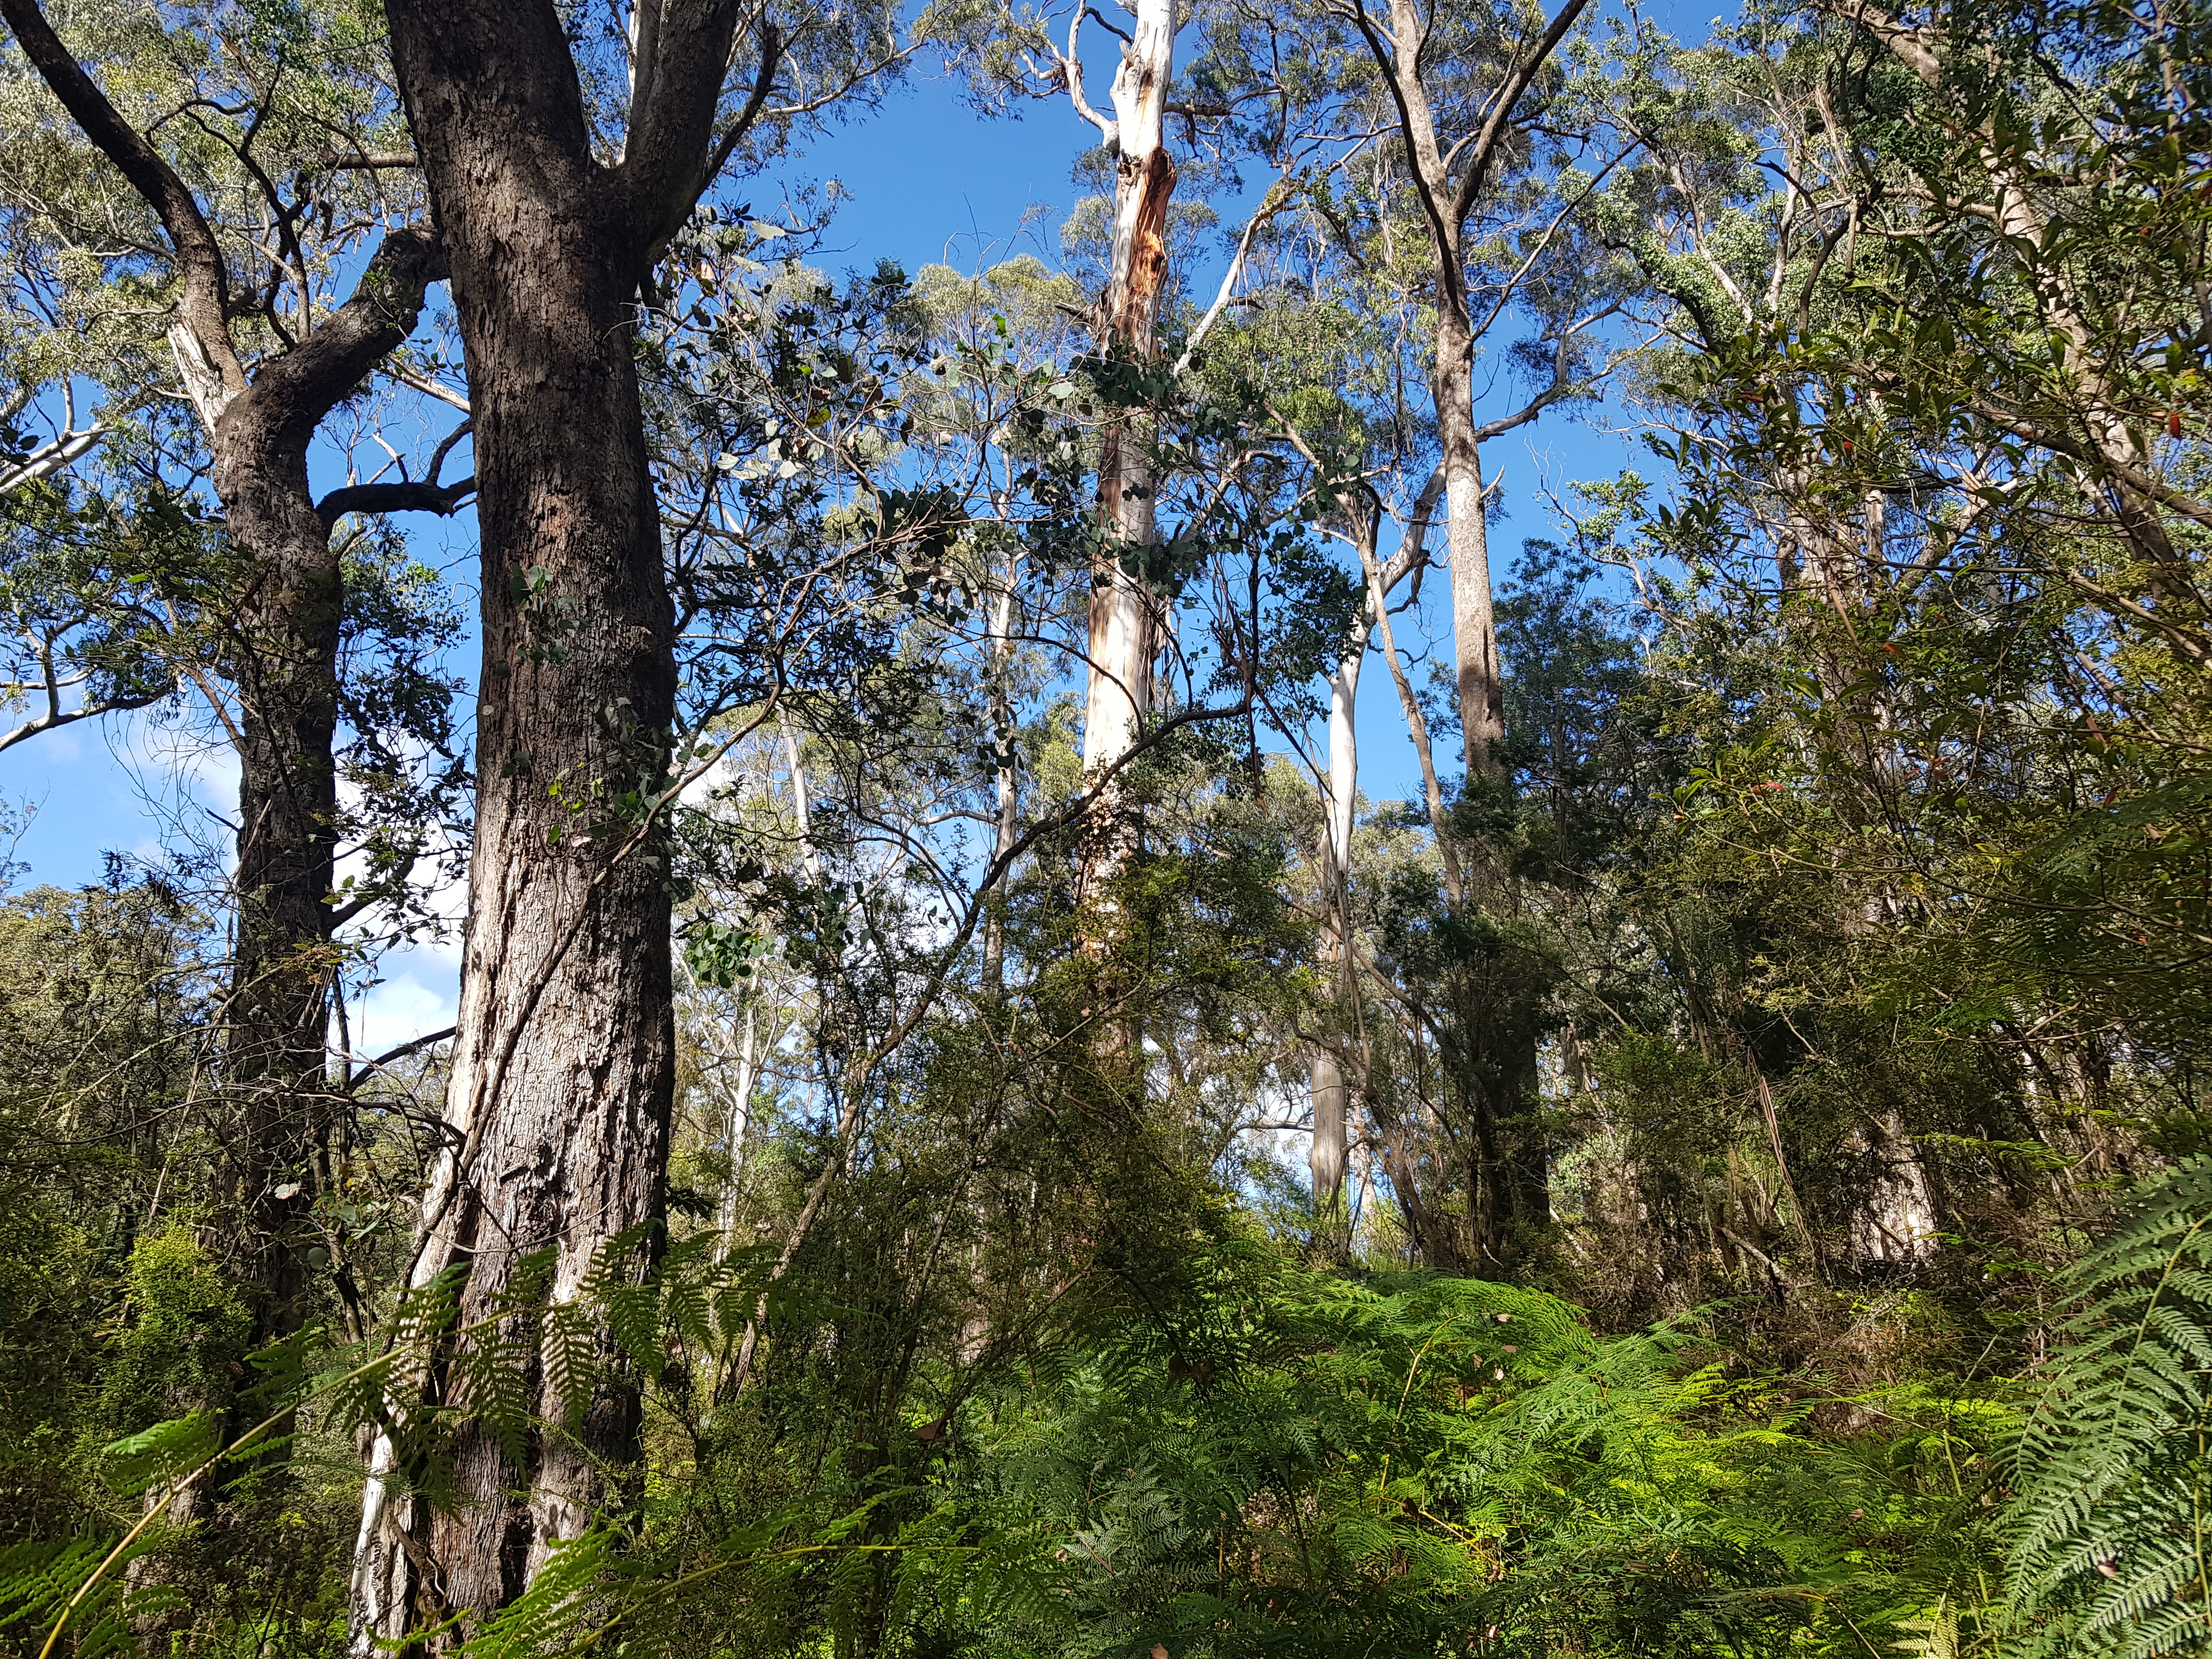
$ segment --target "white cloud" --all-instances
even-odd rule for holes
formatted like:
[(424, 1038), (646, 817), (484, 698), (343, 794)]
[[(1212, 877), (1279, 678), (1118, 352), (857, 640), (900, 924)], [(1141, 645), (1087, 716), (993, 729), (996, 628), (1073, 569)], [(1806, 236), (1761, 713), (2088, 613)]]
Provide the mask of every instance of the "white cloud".
[(391, 953), (384, 962), (390, 975), (367, 993), (349, 1012), (355, 1054), (369, 1058), (411, 1040), (454, 1024), (458, 1010), (459, 952), (418, 948)]

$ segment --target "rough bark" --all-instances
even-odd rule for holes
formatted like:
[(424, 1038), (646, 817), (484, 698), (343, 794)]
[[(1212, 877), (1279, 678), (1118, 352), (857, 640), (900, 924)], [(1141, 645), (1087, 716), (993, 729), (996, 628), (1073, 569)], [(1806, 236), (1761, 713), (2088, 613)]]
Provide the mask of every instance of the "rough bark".
[(183, 382), (204, 428), (228, 538), (241, 566), (228, 625), (225, 666), (237, 694), (232, 730), (240, 768), (236, 873), (236, 951), (225, 1021), (228, 1121), (217, 1181), (228, 1217), (225, 1254), (252, 1296), (252, 1344), (261, 1346), (298, 1331), (309, 1312), (313, 1156), (328, 1127), (325, 1060), (333, 962), (331, 896), (338, 814), (333, 751), (337, 726), (339, 633), (344, 596), (327, 516), (310, 494), (307, 453), (322, 421), (414, 328), (428, 285), (444, 277), (442, 248), (427, 227), (406, 227), (387, 235), (349, 301), (313, 325), (295, 346), (246, 367), (230, 334), (231, 305), (223, 252), (189, 185), (109, 102), (29, 0), (0, 0), (0, 15), (66, 111), (161, 219), (179, 280), (170, 337)]
[(1926, 1166), (1896, 1109), (1886, 1109), (1853, 1127), (1849, 1145), (1863, 1169), (1863, 1187), (1850, 1218), (1850, 1248), (1853, 1258), (1862, 1263), (1879, 1263), (1905, 1269), (1932, 1260), (1938, 1253), (1940, 1224), (1933, 1186)]
[[(410, 0), (389, 7), (395, 66), (446, 246), (471, 390), (479, 495), (483, 650), (477, 720), (478, 795), (461, 1002), (446, 1111), (451, 1141), (427, 1193), (413, 1283), (468, 1264), (455, 1335), (416, 1377), (401, 1413), (440, 1403), (471, 1331), (506, 1304), (525, 1258), (551, 1249), (546, 1304), (573, 1303), (611, 1241), (660, 1218), (673, 1085), (670, 902), (652, 807), (665, 780), (675, 686), (672, 625), (633, 355), (638, 286), (707, 182), (716, 107), (740, 9), (734, 3), (660, 7), (641, 30), (630, 124), (621, 161), (595, 161), (561, 14), (552, 5)], [(451, 1609), (475, 1619), (517, 1596), (557, 1545), (588, 1526), (638, 1452), (639, 1400), (601, 1327), (599, 1370), (582, 1402), (570, 1401), (533, 1338), (535, 1309), (500, 1328), (527, 1353), (520, 1382), (532, 1413), (518, 1462), (480, 1419), (459, 1422), (450, 1447), (459, 1503), (431, 1514), (399, 1486), (391, 1440), (380, 1441), (366, 1492), (351, 1607), (356, 1652)]]

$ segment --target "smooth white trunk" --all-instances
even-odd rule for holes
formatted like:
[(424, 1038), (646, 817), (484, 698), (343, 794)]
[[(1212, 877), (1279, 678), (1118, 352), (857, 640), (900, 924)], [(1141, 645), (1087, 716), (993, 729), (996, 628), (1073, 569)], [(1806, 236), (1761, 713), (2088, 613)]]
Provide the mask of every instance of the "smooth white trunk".
[[(1136, 0), (1134, 27), (1113, 86), (1114, 121), (1108, 140), (1118, 153), (1113, 239), (1103, 318), (1102, 344), (1147, 360), (1157, 353), (1156, 321), (1167, 260), (1167, 213), (1176, 173), (1165, 144), (1164, 122), (1177, 21), (1175, 0)], [(1151, 707), (1152, 665), (1158, 630), (1155, 599), (1110, 551), (1095, 568), (1088, 627), (1089, 667), (1083, 752), (1086, 777), (1103, 783), (1134, 748)], [(1152, 547), (1157, 540), (1152, 471), (1143, 427), (1133, 421), (1108, 430), (1101, 441), (1099, 512), (1114, 544), (1127, 548)], [(1133, 836), (1120, 809), (1120, 791), (1109, 783), (1103, 789), (1083, 886), (1091, 891), (1118, 872), (1133, 850)]]
[[(1352, 835), (1358, 784), (1357, 690), (1369, 629), (1363, 620), (1346, 656), (1330, 677), (1328, 770), (1322, 860), (1324, 917), (1322, 939), (1323, 966), (1334, 969), (1340, 986), (1348, 976), (1349, 933), (1346, 899)], [(1348, 1136), (1348, 1091), (1341, 1061), (1329, 1048), (1316, 1047), (1310, 1058), (1310, 1094), (1313, 1127), (1310, 1164), (1316, 1214), (1331, 1214), (1340, 1202), (1346, 1169)]]
[(818, 850), (811, 840), (811, 800), (806, 775), (799, 744), (788, 720), (779, 712), (779, 731), (787, 761), (801, 867), (810, 884), (819, 886), (823, 876)]
[[(1470, 439), (1466, 444), (1462, 465), (1447, 469), (1446, 493), (1456, 676), (1465, 761), (1469, 778), (1495, 770), (1498, 747), (1504, 737), (1503, 684), (1483, 501), (1486, 489), (1477, 448)], [(1471, 411), (1454, 411), (1463, 415), (1471, 426)]]
[(750, 1124), (750, 1107), (758, 1076), (761, 1044), (757, 1007), (749, 1003), (744, 1011), (741, 1035), (732, 1060), (732, 1075), (725, 1088), (725, 1121), (730, 1168), (718, 1218), (726, 1249), (733, 1248)]
[[(990, 706), (994, 742), (1012, 745), (1014, 732), (1014, 714), (1006, 678), (1011, 664), (1016, 588), (1019, 580), (1021, 556), (1018, 554), (1010, 561), (1006, 584), (994, 607), (990, 630)], [(995, 771), (992, 866), (1001, 890), (1010, 872), (1007, 866), (1017, 836), (1018, 781), (1013, 765), (1002, 763)], [(994, 994), (1003, 992), (1005, 981), (1005, 921), (997, 894), (986, 894), (983, 899), (991, 905), (983, 930), (985, 984)]]

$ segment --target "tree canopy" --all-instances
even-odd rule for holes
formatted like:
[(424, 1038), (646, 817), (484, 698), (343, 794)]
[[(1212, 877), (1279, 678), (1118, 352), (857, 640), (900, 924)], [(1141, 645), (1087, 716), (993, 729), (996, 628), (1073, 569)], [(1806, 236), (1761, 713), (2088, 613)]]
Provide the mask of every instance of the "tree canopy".
[[(2212, 1066), (2212, 32), (2186, 0), (1756, 3), (1689, 39), (1628, 6), (1359, 0), (894, 6), (0, 2), (0, 1644), (29, 1656), (836, 1655), (837, 1658), (2211, 1654)], [(923, 74), (1069, 170), (1057, 242), (908, 268), (824, 175), (824, 135), (948, 167), (901, 82)], [(192, 750), (232, 794), (113, 835), (98, 881), (56, 880), (7, 768), (88, 733)], [(388, 1041), (368, 1017), (402, 949), (430, 940), (458, 955), (453, 1012)]]

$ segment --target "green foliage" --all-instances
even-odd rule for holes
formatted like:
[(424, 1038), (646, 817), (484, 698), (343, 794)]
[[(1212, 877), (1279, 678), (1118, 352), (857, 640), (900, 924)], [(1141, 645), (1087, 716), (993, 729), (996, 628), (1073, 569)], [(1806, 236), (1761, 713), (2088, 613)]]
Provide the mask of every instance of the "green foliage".
[(2029, 1652), (2143, 1656), (2212, 1649), (2212, 1161), (2199, 1157), (2172, 1167), (2135, 1192), (2115, 1231), (2065, 1274), (2072, 1312), (2043, 1398), (2017, 1447), (2011, 1581)]
[(177, 1416), (179, 1409), (227, 1395), (252, 1326), (238, 1286), (228, 1280), (187, 1224), (174, 1223), (137, 1242), (125, 1273), (125, 1329), (106, 1368), (103, 1385), (105, 1415), (118, 1430), (137, 1431)]

